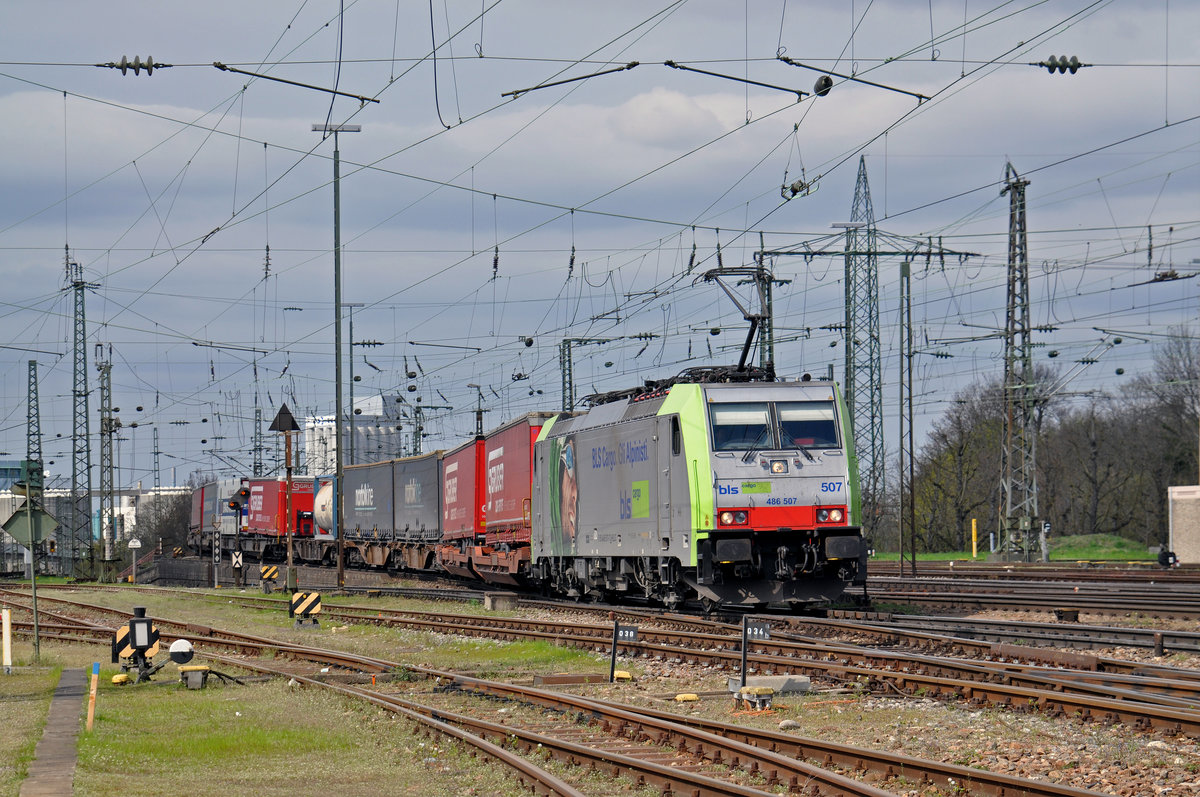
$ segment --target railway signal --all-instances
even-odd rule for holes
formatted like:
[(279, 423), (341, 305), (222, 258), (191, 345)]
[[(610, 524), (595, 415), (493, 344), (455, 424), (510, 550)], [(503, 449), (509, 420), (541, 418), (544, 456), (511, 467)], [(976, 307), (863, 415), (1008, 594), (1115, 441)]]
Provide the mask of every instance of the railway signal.
[(133, 617), (114, 634), (111, 645), (112, 663), (120, 663), (122, 672), (134, 669), (137, 673), (136, 683), (147, 680), (164, 665), (153, 666), (151, 662), (159, 650), (159, 631), (150, 618), (146, 617), (146, 607), (135, 607)]

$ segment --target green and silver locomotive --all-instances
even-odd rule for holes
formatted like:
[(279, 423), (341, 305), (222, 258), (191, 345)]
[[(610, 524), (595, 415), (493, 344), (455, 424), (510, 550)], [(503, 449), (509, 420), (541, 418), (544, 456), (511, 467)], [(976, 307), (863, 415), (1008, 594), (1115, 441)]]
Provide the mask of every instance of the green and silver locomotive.
[(766, 373), (725, 369), (692, 369), (674, 378), (633, 390), (590, 398), (594, 406), (584, 413), (559, 415), (544, 424), (533, 449), (530, 580), (557, 595), (603, 599), (640, 595), (671, 607), (696, 598), (706, 606), (782, 603), (798, 606), (834, 601), (851, 585), (865, 586), (867, 549), (859, 523), (860, 502), (857, 467), (846, 408), (833, 381), (775, 381)]

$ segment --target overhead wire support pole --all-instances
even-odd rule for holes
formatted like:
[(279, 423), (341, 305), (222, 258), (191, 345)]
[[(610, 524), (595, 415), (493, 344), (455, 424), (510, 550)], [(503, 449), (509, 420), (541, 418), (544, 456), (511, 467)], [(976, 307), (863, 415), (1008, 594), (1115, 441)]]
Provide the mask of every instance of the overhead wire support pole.
[(417, 403), (412, 405), (414, 417), (414, 426), (412, 454), (414, 456), (421, 454), (421, 441), (423, 434), (425, 414), (425, 410), (453, 410), (453, 406), (443, 405), (425, 405)]
[(844, 353), (844, 392), (860, 462), (864, 503), (864, 521), (870, 534), (880, 529), (886, 492), (886, 461), (883, 422), (882, 359), (879, 320), (879, 277), (878, 238), (864, 157), (860, 156), (850, 222), (833, 224), (845, 230), (844, 289), (845, 348)]
[(335, 520), (339, 542), (338, 567), (338, 590), (344, 588), (342, 549), (344, 509), (344, 416), (342, 368), (343, 354), (341, 313), (342, 305), (341, 242), (340, 219), (340, 165), (339, 132), (361, 132), (361, 126), (345, 124), (336, 125), (322, 124), (312, 124), (312, 132), (333, 133), (334, 144), (333, 163), (334, 222), (333, 263), (334, 294), (335, 402)]
[(105, 573), (103, 580), (107, 580), (115, 558), (114, 553), (115, 521), (114, 498), (113, 440), (120, 423), (113, 415), (111, 381), (111, 344), (108, 357), (104, 357), (104, 344), (96, 343), (96, 364), (100, 377), (100, 499), (101, 503), (100, 518), (100, 529), (103, 546), (102, 560)]
[(60, 572), (64, 575), (75, 575), (79, 559), (78, 550), (81, 540), (88, 540), (89, 559), (94, 576), (94, 548), (91, 544), (91, 464), (89, 402), (85, 300), (86, 292), (97, 288), (98, 284), (83, 280), (82, 266), (70, 259), (69, 250), (66, 254), (67, 283), (74, 297), (73, 330), (73, 379), (72, 470), (69, 535), (68, 544), (60, 546)]
[(349, 423), (348, 446), (348, 464), (355, 465), (355, 437), (357, 426), (355, 418), (354, 395), (353, 348), (355, 344), (353, 326), (353, 309), (364, 307), (364, 303), (343, 303), (343, 306), (349, 309), (349, 322), (348, 326), (349, 342), (349, 396), (348, 419)]
[(614, 341), (617, 338), (564, 338), (559, 345), (559, 356), (562, 381), (562, 412), (568, 412), (573, 411), (575, 406), (575, 388), (573, 374), (573, 362), (572, 349), (574, 345), (602, 344)]
[(42, 492), (43, 474), (43, 467), (38, 390), (37, 360), (28, 360), (27, 423), (26, 468), (27, 474), (25, 483), (26, 493), (26, 518), (30, 536), (31, 592), (34, 640), (33, 638), (34, 662), (40, 664), (40, 640), (39, 617), (37, 602), (37, 591), (38, 547), (42, 543), (34, 538), (34, 520), (33, 513), (35, 498)]
[[(899, 513), (900, 573), (901, 578), (905, 577), (906, 558), (910, 577), (917, 578), (917, 539), (915, 523), (915, 485), (914, 470), (912, 363), (914, 358), (912, 326), (911, 271), (911, 261), (907, 259), (901, 263), (901, 283), (900, 326), (903, 348), (899, 382), (901, 410), (900, 415), (899, 456), (900, 487), (899, 494), (901, 505)], [(909, 543), (906, 556), (905, 536), (907, 532)]]
[(1005, 185), (1001, 192), (1010, 196), (1009, 240), (1006, 321), (1004, 338), (1003, 427), (1001, 485), (1004, 497), (1003, 554), (1029, 562), (1032, 550), (1032, 530), (1038, 514), (1037, 495), (1035, 411), (1036, 395), (1035, 377), (1032, 360), (1032, 326), (1030, 314), (1029, 279), (1025, 190), (1030, 181), (1020, 178), (1012, 164), (1008, 163), (1005, 170)]

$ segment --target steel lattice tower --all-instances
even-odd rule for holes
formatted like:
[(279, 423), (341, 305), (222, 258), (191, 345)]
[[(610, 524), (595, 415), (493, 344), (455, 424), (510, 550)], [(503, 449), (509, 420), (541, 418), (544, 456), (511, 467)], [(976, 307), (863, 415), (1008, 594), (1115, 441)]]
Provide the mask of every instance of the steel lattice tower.
[(844, 378), (844, 390), (858, 454), (863, 498), (863, 522), (869, 533), (878, 528), (885, 492), (885, 453), (883, 435), (882, 389), (882, 369), (879, 322), (877, 235), (864, 157), (860, 157), (850, 223), (846, 225), (845, 258), (845, 322), (846, 340)]
[[(27, 420), (27, 435), (26, 458), (30, 463), (35, 463), (39, 470), (43, 467), (38, 388), (37, 361), (32, 359), (28, 361)], [(32, 500), (33, 491), (31, 488), (28, 494)]]
[(1018, 554), (1027, 559), (1031, 551), (1029, 535), (1038, 512), (1037, 503), (1035, 406), (1035, 389), (1032, 359), (1032, 326), (1029, 307), (1029, 271), (1027, 239), (1025, 189), (1029, 181), (1020, 178), (1012, 164), (1007, 163), (1005, 173), (1005, 185), (1000, 194), (1010, 194), (1010, 210), (1006, 322), (1004, 341), (1004, 426), (1003, 430), (1001, 483), (1005, 504), (1003, 551), (1008, 554)]
[(154, 461), (154, 486), (156, 494), (156, 499), (158, 496), (158, 491), (161, 485), (160, 468), (160, 455), (161, 453), (159, 445), (159, 431), (156, 426), (153, 430), (153, 443), (154, 449), (153, 453)]
[(256, 392), (255, 398), (253, 444), (252, 476), (260, 478), (263, 474), (263, 444), (262, 429), (263, 421), (262, 410), (258, 403), (258, 397)]
[(115, 520), (114, 509), (113, 440), (119, 422), (113, 416), (111, 388), (111, 365), (110, 358), (104, 358), (102, 344), (97, 344), (97, 366), (100, 376), (99, 388), (100, 394), (100, 502), (100, 520), (103, 543), (103, 561), (107, 563), (114, 561)]
[(576, 402), (575, 393), (575, 385), (573, 373), (573, 357), (572, 350), (575, 345), (600, 344), (611, 342), (612, 338), (565, 338), (560, 341), (559, 348), (559, 361), (562, 384), (562, 412), (574, 411)]
[[(86, 336), (85, 293), (96, 285), (83, 280), (82, 267), (71, 260), (68, 253), (66, 260), (67, 279), (74, 298), (73, 363), (73, 414), (72, 437), (73, 461), (71, 489), (71, 513), (68, 544), (60, 545), (61, 571), (64, 575), (73, 574), (80, 558), (78, 549), (83, 541), (87, 541), (89, 552), (93, 550), (91, 544), (91, 461)], [(94, 564), (94, 553), (88, 559)]]

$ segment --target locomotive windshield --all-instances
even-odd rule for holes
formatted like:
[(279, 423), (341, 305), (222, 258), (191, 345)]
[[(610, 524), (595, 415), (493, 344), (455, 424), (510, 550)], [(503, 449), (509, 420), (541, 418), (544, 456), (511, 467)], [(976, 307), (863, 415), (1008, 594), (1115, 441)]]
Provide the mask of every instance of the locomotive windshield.
[(709, 405), (713, 437), (713, 446), (715, 451), (745, 451), (757, 449), (830, 448), (839, 446), (834, 405), (833, 401), (810, 401), (806, 402), (741, 402)]
[(771, 447), (771, 441), (773, 434), (770, 421), (769, 404), (764, 402), (716, 404), (711, 406), (711, 416), (714, 450), (722, 451), (747, 450), (753, 448)]
[(827, 447), (838, 447), (837, 427), (833, 402), (828, 401), (778, 403), (777, 407), (781, 436), (781, 448)]

